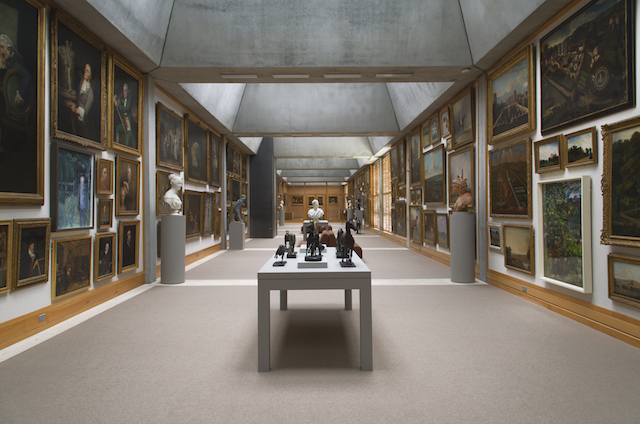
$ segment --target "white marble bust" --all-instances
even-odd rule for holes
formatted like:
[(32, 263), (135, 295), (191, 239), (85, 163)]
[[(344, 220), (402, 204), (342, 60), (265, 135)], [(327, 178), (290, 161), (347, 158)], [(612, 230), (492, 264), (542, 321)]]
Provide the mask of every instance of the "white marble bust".
[(168, 205), (173, 215), (179, 215), (181, 211), (182, 207), (182, 201), (180, 197), (182, 190), (183, 185), (183, 181), (181, 177), (175, 174), (172, 174), (168, 177), (171, 184), (171, 188), (165, 193), (163, 198), (164, 202)]
[(324, 213), (322, 209), (320, 208), (319, 207), (319, 203), (317, 199), (312, 200), (312, 207), (308, 212), (308, 219), (313, 222), (316, 223), (324, 217)]

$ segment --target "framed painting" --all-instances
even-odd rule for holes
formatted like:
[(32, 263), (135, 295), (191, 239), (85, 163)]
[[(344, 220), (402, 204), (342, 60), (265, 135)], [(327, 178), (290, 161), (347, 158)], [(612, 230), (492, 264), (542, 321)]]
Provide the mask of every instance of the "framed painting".
[(398, 176), (398, 156), (397, 147), (393, 147), (395, 148), (392, 148), (389, 154), (390, 158), (390, 164), (391, 180), (397, 180)]
[(421, 171), (420, 166), (422, 151), (420, 145), (420, 133), (418, 128), (410, 137), (410, 181), (411, 185), (420, 184), (420, 179)]
[(423, 213), (423, 242), (434, 247), (437, 243), (437, 236), (438, 232), (437, 227), (436, 210), (424, 210)]
[(140, 177), (140, 162), (126, 158), (121, 156), (117, 156), (116, 161), (117, 180), (118, 190), (116, 216), (135, 216), (139, 214)]
[(532, 191), (531, 144), (530, 139), (528, 138), (503, 147), (489, 151), (490, 204), (490, 217), (531, 219), (532, 215), (531, 204)]
[(12, 289), (12, 285), (14, 269), (13, 264), (14, 264), (13, 245), (13, 220), (4, 220), (0, 222), (0, 294), (10, 291)]
[(49, 252), (51, 224), (51, 218), (44, 219), (14, 220), (14, 237), (13, 244), (14, 262), (15, 266), (12, 268), (15, 272), (13, 283), (13, 289), (31, 284), (48, 281), (49, 265)]
[(451, 109), (451, 120), (452, 144), (454, 150), (464, 145), (474, 142), (475, 125), (474, 120), (474, 107), (473, 90), (469, 88), (460, 93), (452, 102)]
[(96, 160), (96, 172), (97, 176), (96, 181), (96, 194), (101, 195), (113, 195), (113, 168), (114, 164), (113, 161), (99, 157)]
[(140, 232), (140, 220), (126, 220), (124, 221), (119, 221), (118, 238), (118, 243), (119, 247), (118, 252), (118, 274), (137, 269), (139, 265), (139, 252), (138, 243)]
[(87, 229), (93, 228), (94, 206), (93, 184), (94, 172), (94, 159), (92, 154), (57, 142), (51, 142), (51, 190), (50, 213), (52, 219), (51, 224), (52, 231)]
[(115, 276), (115, 265), (113, 253), (116, 245), (116, 232), (110, 232), (108, 233), (104, 233), (96, 234), (94, 249), (94, 282), (98, 282)]
[(108, 123), (108, 132), (109, 148), (138, 156), (142, 155), (143, 127), (143, 118), (142, 114), (144, 109), (143, 76), (138, 70), (118, 56), (111, 54), (109, 58), (109, 73), (110, 79), (108, 87)]
[(184, 123), (183, 118), (159, 102), (156, 105), (156, 165), (178, 171), (183, 171), (183, 162), (184, 142), (183, 131)]
[(438, 115), (435, 116), (429, 119), (430, 124), (430, 135), (431, 145), (434, 145), (440, 142), (441, 139), (440, 134), (440, 121)]
[(214, 217), (214, 238), (219, 238), (221, 233), (221, 215), (222, 217), (221, 208), (221, 192), (215, 192)]
[(113, 199), (98, 199), (97, 220), (98, 224), (97, 225), (98, 230), (108, 229), (113, 226), (112, 216), (113, 216)]
[(437, 234), (436, 239), (438, 245), (449, 248), (449, 217), (448, 213), (436, 213), (436, 224)]
[(411, 241), (416, 242), (414, 243), (422, 244), (422, 224), (421, 220), (422, 216), (422, 206), (409, 206), (410, 229), (410, 233)]
[(640, 148), (640, 116), (611, 124), (602, 126), (603, 146), (603, 172), (601, 185), (603, 194), (603, 225), (600, 243), (605, 244), (635, 247), (640, 247), (640, 215), (637, 207), (639, 176), (637, 171), (638, 155)]
[(394, 226), (394, 231), (397, 235), (405, 237), (406, 235), (406, 206), (404, 202), (395, 202)]
[(636, 17), (634, 0), (594, 0), (540, 40), (540, 59), (542, 112), (541, 129), (543, 134), (635, 106), (635, 53), (634, 49), (635, 35), (634, 25)]
[(234, 203), (241, 197), (241, 184), (239, 180), (233, 179), (235, 180), (231, 180), (232, 182), (232, 199)]
[(71, 239), (54, 240), (53, 245), (52, 274), (51, 296), (52, 300), (59, 299), (88, 288), (91, 284), (90, 280), (91, 270), (91, 252), (92, 236), (85, 236)]
[(422, 205), (422, 190), (420, 189), (411, 189), (410, 194), (410, 203), (413, 205)]
[(105, 45), (64, 13), (54, 9), (51, 24), (51, 121), (51, 129), (53, 137), (104, 150), (107, 146), (106, 139), (107, 86), (106, 72), (107, 64), (107, 51)]
[(528, 95), (535, 92), (535, 74), (533, 45), (528, 45), (487, 75), (487, 140), (490, 145), (535, 129), (536, 123), (535, 95)]
[(608, 255), (608, 275), (609, 297), (614, 300), (628, 304), (633, 306), (640, 307), (640, 258), (612, 253)]
[(204, 201), (203, 210), (203, 235), (206, 236), (213, 234), (214, 224), (214, 197), (214, 193), (204, 193), (203, 203)]
[(187, 181), (204, 184), (208, 184), (208, 168), (207, 159), (209, 155), (209, 139), (208, 141), (209, 132), (200, 122), (195, 120), (193, 116), (186, 114), (185, 117), (185, 166), (185, 176)]
[(533, 226), (529, 225), (525, 225), (503, 224), (504, 244), (504, 263), (506, 268), (514, 269), (531, 275), (535, 275), (534, 242), (534, 233)]
[(423, 178), (424, 200), (425, 204), (445, 204), (446, 200), (445, 173), (445, 153), (443, 144), (434, 148), (423, 155)]
[[(167, 215), (171, 213), (171, 209), (164, 200), (164, 196), (167, 191), (171, 188), (171, 184), (169, 180), (171, 173), (163, 171), (158, 170), (156, 173), (156, 216)], [(180, 191), (179, 196), (182, 201), (183, 198), (182, 189)]]
[(556, 136), (535, 142), (534, 141), (535, 172), (538, 174), (562, 170), (564, 162), (562, 144), (562, 135), (558, 135)]
[(597, 135), (596, 126), (569, 134), (563, 136), (563, 149), (565, 160), (565, 165), (567, 168), (598, 163)]
[(422, 151), (424, 152), (431, 144), (431, 140), (430, 123), (429, 119), (422, 124), (420, 134)]
[(583, 293), (591, 293), (592, 289), (591, 222), (591, 187), (589, 175), (576, 178), (538, 182), (538, 228), (542, 233), (541, 241), (538, 245), (543, 267), (541, 278), (545, 281), (565, 288)]
[(233, 144), (229, 143), (228, 141), (226, 148), (226, 170), (227, 174), (229, 174), (233, 176), (235, 173), (234, 168), (234, 164), (235, 150)]
[(242, 165), (242, 171), (241, 175), (242, 181), (247, 181), (248, 171), (248, 165), (247, 156), (243, 154), (242, 155), (241, 163)]
[(450, 112), (450, 107), (448, 104), (445, 108), (441, 109), (439, 113), (439, 117), (441, 132), (441, 137), (445, 138), (451, 136)]
[(221, 170), (220, 151), (221, 142), (219, 138), (216, 134), (210, 132), (209, 137), (210, 142), (209, 153), (209, 184), (216, 187), (221, 187)]
[(504, 253), (504, 248), (503, 233), (502, 224), (495, 222), (487, 222), (487, 232), (489, 245), (489, 249), (502, 253)]
[(0, 70), (0, 80), (3, 96), (0, 96), (0, 148), (2, 152), (0, 156), (0, 205), (43, 205), (44, 201), (45, 89), (45, 57), (46, 7), (44, 3), (36, 0), (26, 1), (0, 0), (0, 15), (3, 19), (0, 43), (0, 49), (7, 52), (8, 58)]
[(404, 183), (406, 180), (406, 165), (405, 142), (405, 138), (397, 144), (398, 154), (398, 179), (399, 183)]
[(204, 193), (190, 190), (185, 190), (184, 195), (184, 203), (183, 212), (186, 217), (186, 238), (201, 236), (203, 227), (203, 194)]
[(303, 205), (303, 202), (304, 196), (297, 195), (293, 195), (292, 198), (292, 205)]
[(338, 204), (338, 197), (336, 196), (329, 196), (328, 198), (329, 204)]
[(233, 171), (235, 175), (239, 178), (241, 177), (242, 169), (242, 155), (239, 150), (235, 149), (234, 148), (233, 165)]
[[(451, 152), (448, 156), (448, 187), (451, 188), (453, 182), (457, 177), (464, 181), (465, 181), (473, 199), (476, 198), (475, 193), (475, 162), (473, 146), (468, 146), (465, 148)], [(453, 207), (458, 199), (459, 195), (449, 188), (449, 206)], [(474, 204), (470, 204), (469, 208), (473, 209), (476, 200), (474, 200)]]

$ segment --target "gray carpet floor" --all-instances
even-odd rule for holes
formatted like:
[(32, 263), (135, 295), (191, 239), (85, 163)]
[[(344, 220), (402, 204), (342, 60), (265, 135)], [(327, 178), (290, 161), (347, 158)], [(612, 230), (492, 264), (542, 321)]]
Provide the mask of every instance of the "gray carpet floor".
[[(289, 291), (289, 311), (278, 311), (278, 295), (271, 296), (271, 373), (257, 373), (257, 295), (255, 286), (213, 285), (197, 287), (185, 285), (165, 286), (157, 284), (140, 294), (0, 364), (0, 423), (529, 423), (639, 423), (640, 350), (548, 310), (489, 285), (429, 284), (421, 262), (415, 274), (426, 281), (424, 285), (377, 285), (373, 287), (373, 372), (359, 371), (359, 344), (358, 295), (354, 296), (354, 311), (344, 311), (341, 291)], [(226, 276), (224, 268), (237, 266), (235, 275), (248, 280), (272, 253), (249, 240), (245, 251), (223, 253), (186, 273)], [(386, 275), (385, 268), (397, 266), (364, 251), (373, 274)], [(440, 265), (419, 255), (420, 260), (435, 267)], [(417, 262), (411, 255), (406, 263)]]

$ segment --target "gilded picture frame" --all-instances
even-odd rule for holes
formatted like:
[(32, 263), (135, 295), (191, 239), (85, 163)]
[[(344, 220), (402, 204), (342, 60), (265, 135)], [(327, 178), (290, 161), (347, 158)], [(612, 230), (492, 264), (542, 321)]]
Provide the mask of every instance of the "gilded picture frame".
[(98, 199), (98, 202), (96, 214), (97, 229), (100, 230), (108, 229), (112, 228), (113, 224), (113, 199)]
[(401, 184), (405, 183), (406, 179), (406, 160), (405, 139), (401, 139), (396, 145), (398, 150), (398, 182)]
[(438, 235), (436, 214), (436, 210), (423, 210), (423, 218), (422, 222), (423, 226), (422, 236), (423, 238), (423, 242), (430, 246), (436, 246), (438, 240), (437, 235)]
[(144, 111), (144, 93), (143, 74), (133, 66), (117, 55), (109, 54), (108, 114), (108, 145), (111, 149), (137, 156), (142, 154), (144, 135), (143, 115)]
[(110, 160), (99, 157), (96, 158), (96, 179), (96, 195), (113, 195), (113, 184), (114, 179), (113, 174), (114, 166), (114, 162)]
[(423, 165), (422, 170), (423, 174), (423, 178), (424, 203), (428, 205), (445, 204), (447, 191), (446, 188), (446, 155), (443, 144), (441, 144), (430, 150), (423, 155)]
[(48, 281), (49, 271), (49, 266), (51, 219), (49, 218), (37, 219), (14, 220), (14, 239), (13, 244), (14, 264), (13, 289), (32, 284)]
[(470, 145), (456, 151), (448, 153), (448, 163), (447, 170), (448, 176), (449, 200), (449, 207), (453, 207), (455, 204), (459, 196), (451, 188), (453, 181), (459, 177), (467, 182), (467, 186), (472, 196), (474, 203), (469, 206), (470, 210), (475, 208), (476, 191), (475, 184), (475, 161), (474, 146)]
[(14, 247), (13, 238), (13, 220), (2, 220), (0, 223), (0, 294), (11, 291), (13, 287), (14, 262), (14, 258), (13, 251)]
[(418, 244), (422, 244), (422, 206), (409, 206), (410, 231), (410, 235), (411, 241)]
[(598, 143), (596, 126), (564, 135), (562, 142), (565, 161), (565, 167), (569, 168), (573, 167), (589, 165), (598, 163)]
[(210, 132), (209, 136), (210, 142), (210, 146), (209, 150), (210, 154), (209, 161), (209, 185), (216, 187), (221, 187), (221, 145), (221, 141), (217, 134)]
[(488, 241), (489, 249), (500, 253), (504, 253), (504, 247), (503, 232), (502, 223), (494, 222), (487, 222), (487, 237)]
[(406, 205), (404, 201), (395, 203), (394, 228), (394, 233), (405, 238), (406, 234)]
[(420, 184), (421, 168), (420, 169), (422, 152), (420, 145), (420, 130), (418, 127), (410, 136), (410, 182), (412, 186), (415, 185)]
[(214, 230), (214, 206), (215, 208), (214, 199), (214, 193), (206, 192), (203, 195), (203, 227), (202, 236), (208, 236), (212, 234)]
[(56, 300), (69, 297), (89, 288), (91, 284), (92, 258), (92, 236), (85, 236), (76, 238), (57, 240), (53, 240), (52, 280), (51, 289), (51, 300)]
[(124, 273), (132, 270), (136, 270), (139, 266), (139, 249), (140, 227), (140, 220), (119, 220), (118, 235), (118, 274)]
[(504, 264), (506, 268), (517, 270), (531, 275), (535, 275), (535, 260), (534, 231), (533, 226), (529, 225), (503, 224), (504, 242)]
[(521, 135), (536, 128), (536, 95), (535, 76), (534, 49), (533, 45), (529, 45), (522, 49), (488, 74), (486, 78), (487, 90), (487, 140), (490, 145), (507, 139)]
[(421, 147), (423, 152), (425, 152), (431, 144), (431, 140), (430, 135), (431, 135), (430, 128), (430, 120), (426, 120), (421, 126), (420, 133)]
[(160, 102), (156, 102), (156, 166), (173, 170), (180, 171), (184, 169), (183, 155), (184, 151), (184, 119)]
[(117, 255), (113, 252), (118, 252), (113, 248), (116, 246), (117, 234), (114, 232), (109, 232), (105, 233), (99, 233), (95, 235), (94, 252), (94, 270), (93, 274), (95, 283), (114, 277), (116, 270), (116, 263), (115, 259)]
[(0, 98), (0, 143), (3, 153), (0, 157), (0, 205), (44, 205), (45, 117), (45, 97), (46, 13), (46, 5), (38, 0), (11, 1), (1, 0), (3, 19), (16, 24), (3, 26), (2, 33), (14, 44), (14, 48), (18, 53), (16, 61), (0, 71), (1, 94)]
[(438, 246), (449, 248), (449, 213), (436, 213), (436, 224), (437, 234), (436, 238)]
[(563, 145), (563, 139), (562, 135), (557, 135), (549, 138), (534, 142), (535, 172), (539, 174), (551, 172), (560, 171), (564, 169), (564, 165), (565, 159)]
[(140, 162), (117, 155), (116, 160), (117, 186), (118, 186), (116, 196), (116, 216), (137, 216), (139, 213), (139, 203), (141, 185), (140, 182)]
[(185, 138), (184, 146), (185, 168), (185, 177), (187, 181), (206, 185), (209, 181), (209, 177), (208, 173), (209, 169), (208, 159), (209, 155), (209, 136), (210, 132), (201, 122), (191, 115), (187, 114), (184, 116), (185, 126), (184, 132)]
[(526, 219), (532, 219), (532, 189), (531, 142), (530, 137), (499, 148), (495, 148), (489, 151), (490, 212), (491, 217)]
[(446, 138), (451, 136), (451, 130), (450, 105), (448, 105), (439, 111), (439, 116), (441, 132), (441, 137)]
[(397, 150), (398, 150), (396, 146), (395, 146), (390, 150), (389, 154), (390, 164), (390, 170), (391, 180), (395, 182), (398, 178), (398, 154)]
[(203, 193), (191, 190), (185, 190), (184, 195), (184, 202), (183, 213), (186, 217), (186, 238), (200, 237), (203, 231)]
[(451, 102), (451, 122), (452, 144), (454, 150), (465, 145), (475, 142), (475, 110), (474, 91), (470, 86), (457, 95)]
[(106, 114), (107, 110), (107, 50), (105, 45), (92, 34), (61, 11), (54, 9), (52, 13), (51, 28), (51, 127), (52, 137), (103, 150), (107, 148)]
[(608, 286), (609, 298), (613, 300), (637, 307), (640, 307), (640, 258), (614, 253), (608, 254)]
[(214, 234), (214, 238), (221, 238), (221, 218), (222, 214), (221, 207), (221, 192), (215, 192), (214, 215), (214, 228), (213, 232)]
[(436, 145), (436, 144), (440, 143), (441, 139), (440, 134), (440, 120), (438, 115), (436, 114), (429, 119), (430, 125), (430, 137), (431, 145)]

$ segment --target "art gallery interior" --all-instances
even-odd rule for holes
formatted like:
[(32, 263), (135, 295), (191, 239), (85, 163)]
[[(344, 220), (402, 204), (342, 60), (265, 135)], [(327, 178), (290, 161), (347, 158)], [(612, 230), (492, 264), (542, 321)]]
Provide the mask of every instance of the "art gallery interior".
[[(9, 382), (9, 396), (0, 395), (0, 422), (121, 422), (324, 422), (351, 419), (361, 422), (638, 422), (640, 413), (633, 384), (640, 376), (640, 235), (636, 146), (640, 141), (640, 108), (637, 104), (637, 6), (635, 0), (411, 0), (245, 1), (199, 0), (0, 0), (0, 380)], [(273, 256), (287, 231), (304, 243), (301, 227), (315, 199), (335, 233), (356, 217), (362, 229), (353, 234), (361, 262), (370, 270), (374, 370), (364, 371), (361, 298), (341, 290), (289, 290), (289, 311), (279, 310), (277, 295), (271, 295), (271, 372), (258, 372), (257, 271)], [(183, 246), (186, 283), (170, 284), (162, 276), (167, 246)], [(163, 196), (173, 186), (181, 198), (186, 233), (174, 243), (166, 236), (173, 215)], [(461, 243), (470, 254), (472, 282), (455, 282)], [(243, 226), (239, 250), (231, 235), (236, 203)], [(473, 231), (460, 235), (455, 213), (466, 215)]]

